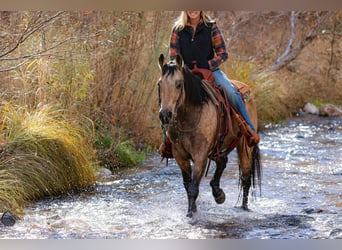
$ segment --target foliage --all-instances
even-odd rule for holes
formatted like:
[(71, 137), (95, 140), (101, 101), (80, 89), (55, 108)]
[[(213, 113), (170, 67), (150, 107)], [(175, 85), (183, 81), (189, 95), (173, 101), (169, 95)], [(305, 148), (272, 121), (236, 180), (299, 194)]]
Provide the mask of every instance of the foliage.
[[(78, 121), (70, 118), (70, 114), (64, 110), (57, 110), (50, 106), (43, 106), (31, 112), (24, 108), (19, 108), (10, 103), (6, 103), (1, 106), (0, 125), (1, 142), (0, 149), (0, 211), (8, 210), (17, 215), (21, 214), (23, 205), (46, 196), (66, 194), (70, 192), (84, 189), (93, 185), (95, 181), (95, 177), (94, 173), (97, 167), (90, 141), (90, 137), (91, 131), (78, 122), (82, 120), (78, 117)], [(90, 122), (86, 119), (85, 124)]]
[(145, 154), (142, 152), (137, 152), (132, 145), (133, 144), (129, 141), (126, 141), (121, 143), (116, 147), (115, 152), (117, 155), (120, 166), (134, 166), (144, 161), (145, 159)]

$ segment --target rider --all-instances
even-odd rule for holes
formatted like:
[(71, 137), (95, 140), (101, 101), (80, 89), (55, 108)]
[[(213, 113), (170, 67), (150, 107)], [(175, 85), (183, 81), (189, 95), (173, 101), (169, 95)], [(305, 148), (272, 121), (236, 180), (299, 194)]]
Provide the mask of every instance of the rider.
[(247, 132), (245, 135), (249, 146), (255, 146), (259, 141), (259, 137), (248, 114), (240, 94), (232, 84), (224, 73), (224, 72), (219, 69), (219, 65), (226, 61), (228, 57), (228, 55), (223, 37), (217, 24), (201, 11), (182, 11), (180, 15), (172, 29), (170, 45), (170, 59), (174, 60), (177, 54), (181, 55), (185, 63), (190, 69), (194, 69), (193, 61), (196, 61), (197, 67), (211, 70), (213, 73), (215, 81), (218, 85), (222, 85), (225, 89), (230, 103), (236, 108), (247, 123)]

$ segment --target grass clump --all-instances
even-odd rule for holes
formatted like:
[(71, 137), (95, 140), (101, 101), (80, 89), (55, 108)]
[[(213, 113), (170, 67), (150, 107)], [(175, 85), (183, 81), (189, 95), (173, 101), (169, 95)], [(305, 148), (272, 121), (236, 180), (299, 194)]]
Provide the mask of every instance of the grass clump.
[(115, 150), (119, 163), (120, 166), (134, 166), (144, 161), (145, 159), (145, 155), (143, 152), (139, 152), (135, 149), (130, 141), (126, 141), (119, 144), (118, 145)]
[(89, 131), (77, 121), (69, 119), (69, 113), (63, 110), (56, 110), (49, 106), (44, 106), (30, 113), (26, 108), (17, 108), (8, 103), (1, 106), (0, 121), (0, 133), (1, 137), (0, 152), (0, 212), (10, 211), (17, 216), (21, 215), (23, 207), (27, 204), (47, 196), (66, 194), (72, 191), (81, 190), (92, 186), (95, 182), (95, 176), (96, 164), (94, 160), (94, 153), (89, 142)]

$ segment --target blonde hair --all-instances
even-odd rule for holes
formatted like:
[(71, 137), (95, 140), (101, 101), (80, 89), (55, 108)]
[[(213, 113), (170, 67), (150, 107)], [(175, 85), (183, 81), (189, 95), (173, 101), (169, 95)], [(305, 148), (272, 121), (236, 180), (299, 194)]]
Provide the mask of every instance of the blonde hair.
[[(174, 25), (174, 29), (180, 30), (184, 29), (188, 22), (188, 16), (186, 12), (187, 11), (182, 11), (180, 15), (176, 21)], [(205, 15), (203, 11), (200, 11), (200, 17), (204, 22), (205, 25), (212, 20), (208, 15)]]

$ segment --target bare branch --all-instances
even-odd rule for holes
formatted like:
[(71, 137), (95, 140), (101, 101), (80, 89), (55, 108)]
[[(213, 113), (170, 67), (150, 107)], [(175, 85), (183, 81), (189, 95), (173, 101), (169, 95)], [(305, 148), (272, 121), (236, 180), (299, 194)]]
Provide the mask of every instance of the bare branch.
[(282, 68), (292, 61), (296, 59), (299, 55), (304, 47), (306, 46), (314, 40), (317, 36), (318, 31), (322, 28), (321, 27), (327, 20), (332, 14), (332, 11), (328, 11), (323, 17), (318, 19), (317, 23), (314, 28), (311, 29), (307, 34), (300, 42), (297, 46), (293, 48), (293, 44), (295, 32), (294, 31), (295, 28), (294, 23), (295, 19), (295, 15), (292, 11), (291, 13), (291, 17), (290, 21), (291, 25), (291, 36), (287, 47), (285, 51), (266, 71), (276, 71)]
[(1, 54), (0, 53), (0, 58), (8, 55), (14, 51), (18, 48), (20, 44), (24, 43), (30, 36), (39, 30), (45, 27), (51, 23), (64, 13), (66, 12), (64, 11), (59, 11), (54, 15), (41, 22), (37, 24), (35, 24), (40, 16), (39, 16), (31, 22), (29, 23), (34, 25), (32, 26), (28, 25), (17, 41), (12, 48), (8, 49), (8, 50)]
[(17, 69), (18, 68), (28, 62), (31, 58), (29, 58), (16, 65), (8, 68), (2, 69), (0, 69), (0, 73), (6, 72)]
[(290, 23), (291, 31), (290, 38), (287, 46), (285, 51), (284, 52), (281, 56), (277, 58), (276, 63), (278, 63), (282, 61), (290, 52), (293, 46), (294, 41), (295, 37), (295, 27), (296, 13), (295, 11), (291, 11)]

